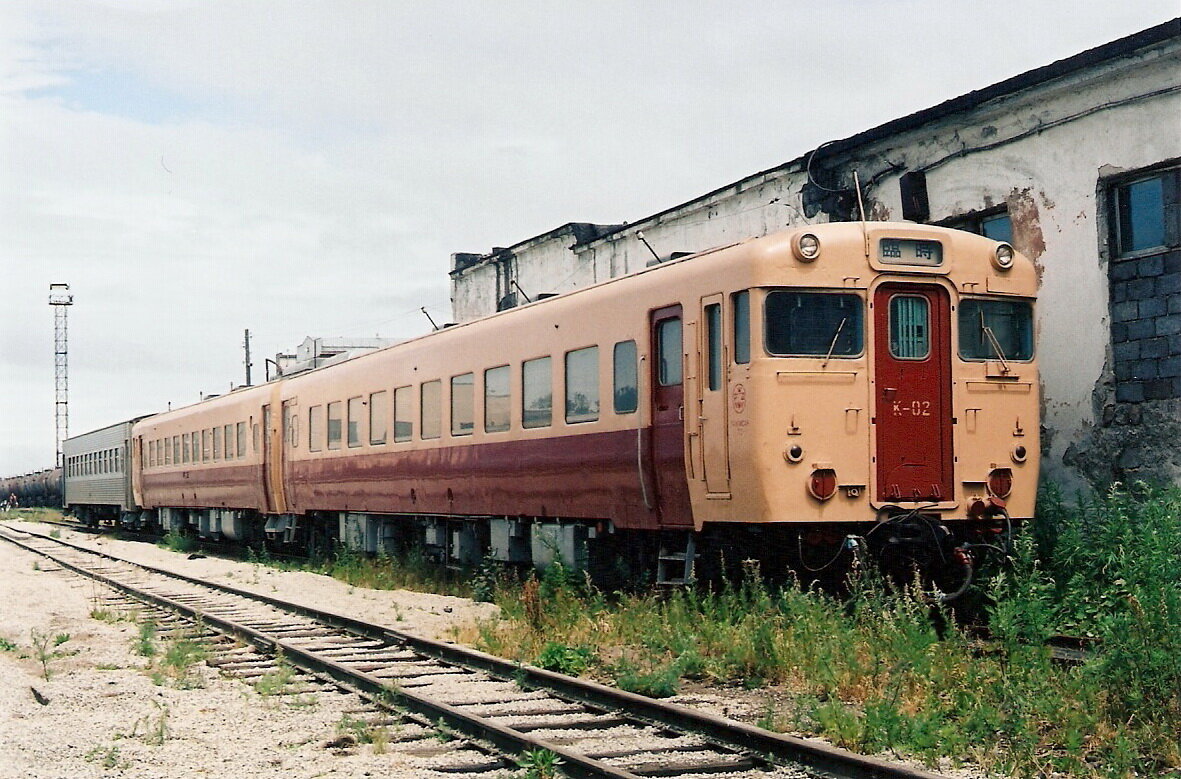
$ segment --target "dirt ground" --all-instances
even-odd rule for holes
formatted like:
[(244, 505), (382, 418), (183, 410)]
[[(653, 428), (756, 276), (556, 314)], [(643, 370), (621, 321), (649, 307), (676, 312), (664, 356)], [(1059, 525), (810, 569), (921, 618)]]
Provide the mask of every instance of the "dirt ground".
[[(160, 779), (188, 777), (419, 777), (424, 772), (393, 752), (376, 755), (367, 743), (346, 751), (326, 747), (356, 699), (345, 695), (290, 697), (264, 697), (243, 681), (225, 676), (203, 664), (196, 666), (200, 686), (192, 690), (156, 685), (144, 670), (149, 661), (134, 651), (139, 631), (131, 621), (107, 622), (90, 616), (101, 594), (98, 586), (71, 574), (49, 571), (40, 558), (0, 541), (0, 778), (75, 779), (112, 776)], [(115, 555), (213, 579), (433, 637), (443, 637), (451, 626), (493, 613), (494, 607), (448, 596), (355, 588), (326, 577), (207, 558), (195, 560), (146, 544), (103, 539), (62, 530), (63, 538), (99, 547)], [(47, 639), (40, 653), (35, 642), (40, 635)], [(38, 657), (49, 652), (46, 666)]]

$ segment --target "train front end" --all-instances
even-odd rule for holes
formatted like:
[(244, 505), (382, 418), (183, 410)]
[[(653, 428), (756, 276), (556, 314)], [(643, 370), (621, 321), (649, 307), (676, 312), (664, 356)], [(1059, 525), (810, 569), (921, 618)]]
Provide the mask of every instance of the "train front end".
[(960, 231), (919, 225), (880, 223), (833, 225), (787, 233), (759, 247), (750, 297), (752, 360), (738, 367), (731, 383), (731, 449), (732, 468), (735, 520), (744, 515), (797, 527), (803, 565), (833, 558), (842, 550), (870, 547), (889, 568), (943, 570), (944, 587), (957, 588), (987, 548), (1002, 548), (1013, 522), (1032, 517), (1038, 484), (1039, 388), (1034, 334), (1037, 275), (1033, 264), (1005, 244)]

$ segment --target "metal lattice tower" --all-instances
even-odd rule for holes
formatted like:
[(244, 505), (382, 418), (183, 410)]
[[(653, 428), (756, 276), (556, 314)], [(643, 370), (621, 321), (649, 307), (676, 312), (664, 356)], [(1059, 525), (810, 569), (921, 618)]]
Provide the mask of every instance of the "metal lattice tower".
[(54, 308), (55, 330), (55, 411), (56, 433), (56, 453), (55, 462), (58, 467), (63, 466), (62, 443), (68, 435), (68, 354), (67, 321), (68, 307), (73, 304), (73, 297), (69, 290), (69, 284), (50, 284), (49, 304)]

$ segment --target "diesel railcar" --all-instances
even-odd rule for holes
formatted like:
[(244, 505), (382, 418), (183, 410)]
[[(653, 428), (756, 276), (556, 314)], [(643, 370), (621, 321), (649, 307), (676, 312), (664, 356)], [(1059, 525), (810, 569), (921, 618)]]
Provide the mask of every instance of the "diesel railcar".
[(1034, 340), (1035, 269), (1010, 246), (967, 233), (917, 224), (872, 222), (808, 226), (704, 252), (434, 333), (351, 360), (145, 419), (133, 425), (134, 501), (166, 524), (242, 538), (255, 535), (316, 545), (338, 540), (372, 552), (412, 541), (444, 563), (473, 563), (484, 557), (539, 566), (559, 557), (570, 567), (646, 564), (664, 581), (697, 575), (726, 556), (810, 565), (861, 544), (910, 564), (970, 576), (975, 545), (987, 544), (1008, 522), (1032, 516), (1038, 475), (1039, 388)]

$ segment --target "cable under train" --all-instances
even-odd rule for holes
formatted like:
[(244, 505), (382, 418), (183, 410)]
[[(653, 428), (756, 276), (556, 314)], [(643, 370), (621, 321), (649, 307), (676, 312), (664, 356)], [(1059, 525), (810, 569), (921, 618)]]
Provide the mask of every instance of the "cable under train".
[[(570, 568), (621, 581), (707, 579), (744, 559), (759, 559), (766, 571), (791, 566), (810, 571), (868, 548), (890, 565), (922, 568), (951, 591), (967, 584), (981, 547), (995, 546), (998, 534), (1032, 516), (1038, 479), (1039, 387), (1033, 327), (1037, 277), (1033, 264), (1007, 244), (952, 229), (906, 223), (870, 222), (806, 226), (699, 253), (397, 344), (366, 355), (70, 439), (66, 444), (65, 503), (75, 513), (215, 537), (327, 548), (338, 542), (370, 553), (415, 547), (442, 565), (474, 565), (485, 559), (541, 567), (559, 559)], [(92, 488), (109, 481), (106, 499)]]

